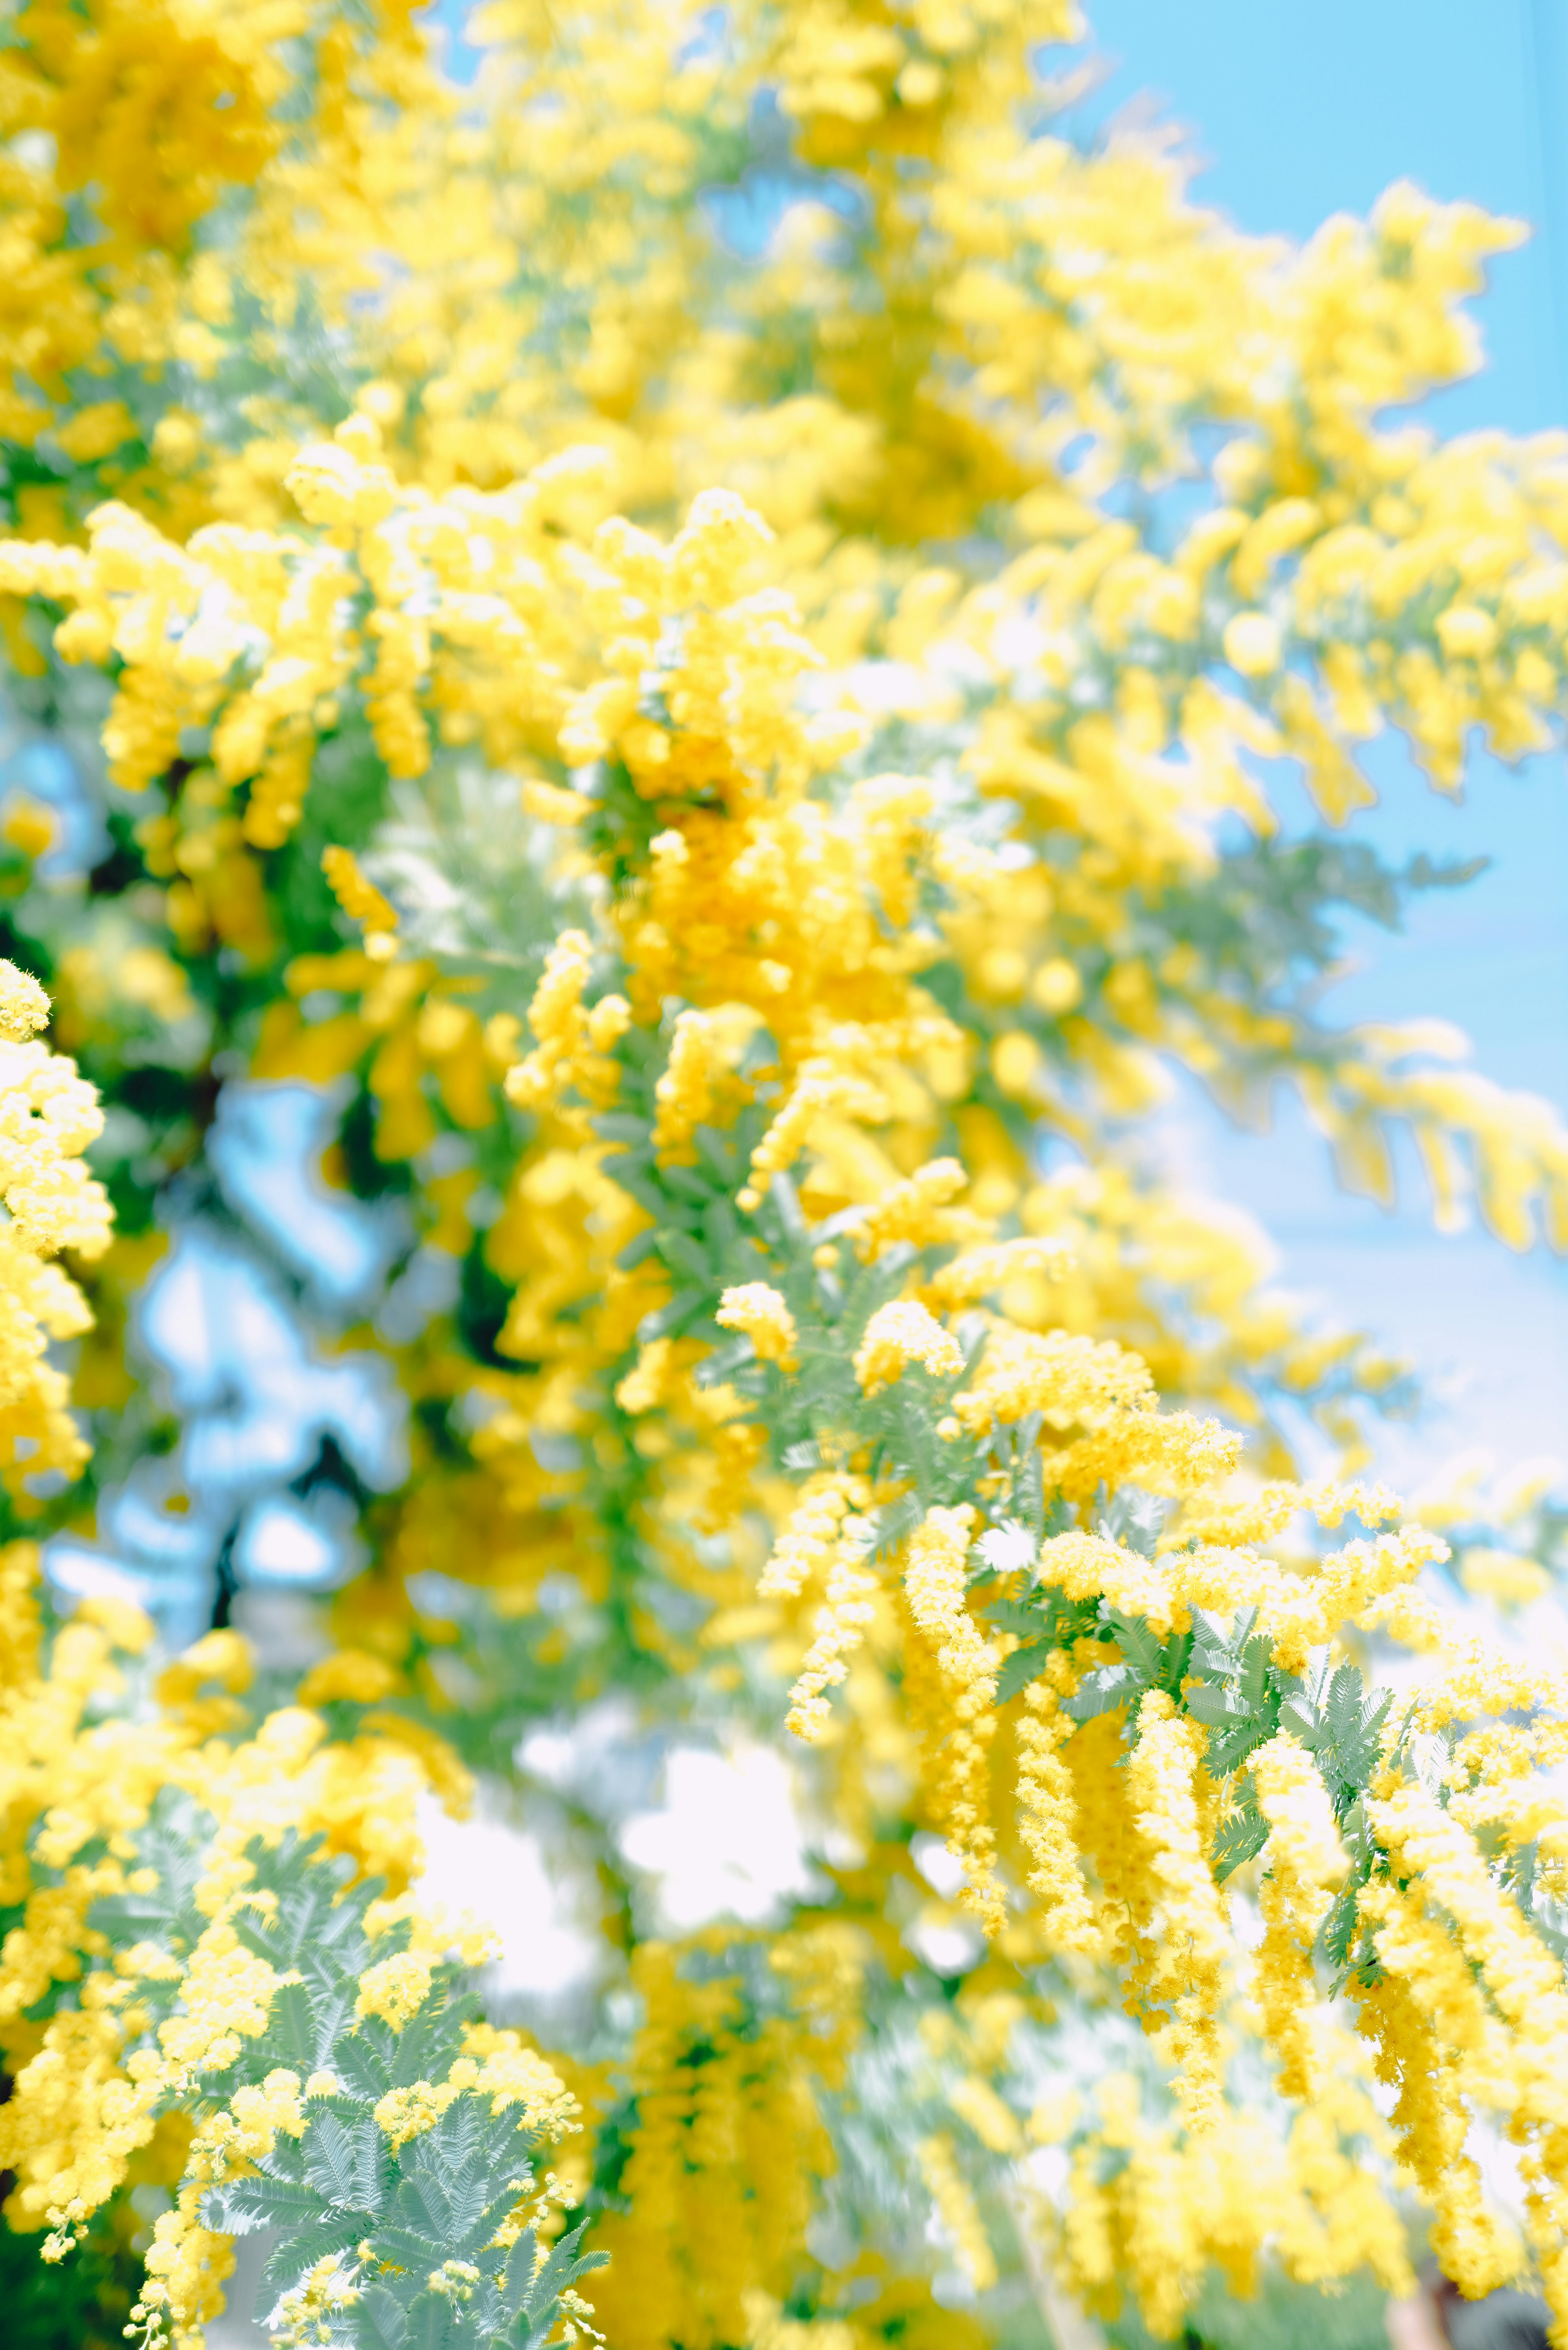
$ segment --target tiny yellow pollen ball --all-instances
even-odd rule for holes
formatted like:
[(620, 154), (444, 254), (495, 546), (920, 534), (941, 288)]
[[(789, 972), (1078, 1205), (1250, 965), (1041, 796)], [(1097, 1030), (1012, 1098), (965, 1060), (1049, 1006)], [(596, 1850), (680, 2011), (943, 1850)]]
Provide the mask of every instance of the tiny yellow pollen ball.
[(202, 436), (200, 424), (195, 418), (180, 410), (173, 410), (164, 415), (155, 426), (152, 437), (152, 451), (159, 463), (172, 473), (182, 473), (194, 463), (201, 452)]
[(839, 1250), (835, 1243), (826, 1243), (813, 1250), (813, 1264), (820, 1270), (829, 1270), (838, 1263)]
[(915, 59), (906, 65), (897, 78), (895, 87), (901, 104), (912, 109), (922, 109), (932, 105), (940, 95), (944, 84), (941, 69), (929, 60)]
[(377, 380), (364, 385), (359, 390), (356, 403), (358, 411), (372, 420), (379, 427), (390, 428), (400, 421), (404, 411), (405, 400), (403, 391), (395, 384), (383, 380)]
[(362, 463), (373, 462), (381, 453), (382, 441), (379, 420), (361, 410), (343, 421), (335, 430), (333, 437), (336, 442)]
[(1015, 948), (1000, 947), (989, 950), (980, 959), (977, 975), (981, 985), (986, 993), (1000, 999), (1015, 998), (1023, 993), (1027, 981), (1028, 968), (1024, 956)]
[(1274, 671), (1280, 665), (1282, 646), (1278, 625), (1268, 614), (1253, 611), (1236, 613), (1226, 626), (1223, 638), (1224, 656), (1232, 669), (1244, 677), (1261, 677)]
[(1076, 967), (1064, 958), (1055, 957), (1045, 962), (1035, 971), (1030, 988), (1031, 996), (1037, 1006), (1050, 1014), (1060, 1014), (1074, 1008), (1083, 998), (1083, 983)]
[(936, 1432), (940, 1439), (945, 1441), (956, 1440), (961, 1434), (961, 1427), (958, 1419), (950, 1414), (942, 1417), (937, 1423)]
[(1444, 654), (1450, 659), (1463, 658), (1480, 659), (1491, 651), (1498, 637), (1496, 623), (1489, 614), (1473, 606), (1455, 604), (1438, 617), (1436, 629)]
[(766, 1283), (751, 1283), (725, 1288), (715, 1318), (720, 1327), (741, 1331), (749, 1337), (758, 1358), (789, 1370), (795, 1367), (796, 1326), (784, 1296)]
[(1011, 1098), (1022, 1098), (1030, 1092), (1042, 1058), (1041, 1049), (1035, 1040), (1023, 1031), (1013, 1030), (995, 1038), (990, 1055), (992, 1074), (1000, 1089)]
[(36, 858), (45, 853), (56, 838), (56, 823), (53, 812), (43, 803), (26, 794), (17, 794), (8, 803), (0, 829), (5, 840), (28, 858)]

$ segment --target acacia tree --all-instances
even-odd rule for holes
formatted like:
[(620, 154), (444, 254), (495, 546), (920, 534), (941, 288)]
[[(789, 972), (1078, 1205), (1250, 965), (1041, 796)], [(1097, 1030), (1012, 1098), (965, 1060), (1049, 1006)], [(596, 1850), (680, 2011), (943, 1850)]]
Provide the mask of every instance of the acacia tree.
[[(1388, 920), (1440, 868), (1389, 868), (1351, 827), (1372, 797), (1359, 748), (1392, 727), (1443, 792), (1477, 738), (1506, 760), (1555, 741), (1568, 624), (1568, 473), (1554, 444), (1438, 441), (1398, 411), (1478, 363), (1464, 300), (1515, 228), (1402, 187), (1298, 249), (1247, 238), (1189, 200), (1181, 156), (1146, 132), (1072, 133), (1081, 29), (1065, 0), (486, 7), (474, 88), (448, 83), (401, 5), (35, 0), (9, 22), (0, 396), (9, 534), (0, 550), (14, 761), (4, 847), (5, 1878), (0, 2135), (19, 2339), (109, 2340), (125, 2250), (147, 2252), (133, 2337), (197, 2344), (244, 2234), (269, 2230), (257, 2312), (277, 2340), (390, 2350), (605, 2334), (617, 2350), (830, 2350), (1040, 2340), (1054, 2293), (1167, 2339), (1213, 2289), (1407, 2282), (1414, 2230), (1469, 2294), (1532, 2267), (1568, 2339), (1561, 1688), (1449, 1605), (1467, 1549), (1506, 1598), (1549, 1582), (1559, 1522), (1542, 1503), (1423, 1528), (1367, 1472), (1398, 1372), (1356, 1333), (1303, 1323), (1233, 1224), (1151, 1175), (1147, 1131), (1171, 1066), (1240, 1112), (1296, 1087), (1350, 1182), (1390, 1197), (1390, 1134), (1414, 1133), (1444, 1221), (1470, 1197), (1510, 1246), (1563, 1237), (1568, 1139), (1541, 1107), (1433, 1059), (1420, 1028), (1335, 1029), (1318, 1002), (1345, 912)], [(603, 1917), (597, 2003), (549, 2059), (464, 1988), (484, 1941), (413, 1897), (421, 1793), (462, 1807), (472, 1775), (506, 1784)], [(670, 1934), (620, 1834), (660, 1752), (743, 1739), (792, 1755), (813, 1880), (771, 1923)], [(280, 1523), (338, 1580), (312, 1653), (257, 1637)], [(1481, 2191), (1477, 2123), (1516, 2149), (1527, 2241)], [(1303, 777), (1319, 821), (1282, 826), (1280, 777)]]

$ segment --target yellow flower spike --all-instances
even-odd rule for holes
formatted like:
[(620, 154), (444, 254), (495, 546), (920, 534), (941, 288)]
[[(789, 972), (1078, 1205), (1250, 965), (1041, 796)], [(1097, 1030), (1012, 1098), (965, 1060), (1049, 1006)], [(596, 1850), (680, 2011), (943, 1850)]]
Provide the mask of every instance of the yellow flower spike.
[(719, 1067), (713, 1024), (707, 1014), (691, 1009), (678, 1014), (668, 1063), (656, 1086), (658, 1111), (652, 1132), (653, 1148), (663, 1156), (676, 1159), (687, 1153), (696, 1126), (711, 1117), (715, 1101), (715, 1083)]
[(1077, 1726), (1059, 1712), (1055, 1692), (1036, 1679), (1025, 1689), (1025, 1714), (1018, 1731), (1019, 1776), (1018, 1781), (1019, 1830), (1032, 1863), (1027, 1883), (1039, 1900), (1046, 1932), (1053, 1949), (1094, 1950), (1101, 1939), (1080, 1863), (1077, 1811), (1071, 1773), (1059, 1752)]
[(366, 951), (374, 960), (390, 960), (396, 951), (397, 912), (383, 894), (366, 879), (351, 852), (331, 844), (322, 851), (321, 868), (337, 899), (349, 918), (364, 925)]
[(957, 2262), (972, 2290), (986, 2292), (998, 2281), (996, 2261), (973, 2197), (958, 2167), (951, 2138), (944, 2132), (923, 2139), (916, 2150), (921, 2171)]
[(870, 1500), (870, 1489), (864, 1479), (836, 1472), (815, 1478), (807, 1484), (778, 1537), (758, 1584), (759, 1595), (764, 1597), (793, 1597), (800, 1593), (813, 1575), (833, 1556), (841, 1529), (852, 1510), (863, 1507)]
[(1323, 1783), (1306, 1752), (1287, 1733), (1279, 1733), (1250, 1757), (1261, 1813), (1269, 1825), (1260, 1898), (1266, 1933), (1257, 1957), (1255, 1991), (1267, 2035), (1282, 2058), (1281, 2085), (1286, 2095), (1310, 2099), (1320, 2093), (1324, 2053), (1315, 2031), (1317, 2002), (1312, 1957), (1314, 1937), (1349, 1866)]
[(1231, 1942), (1220, 1898), (1210, 1872), (1200, 1775), (1206, 1738), (1197, 1723), (1178, 1718), (1173, 1702), (1164, 1692), (1150, 1691), (1139, 1702), (1137, 1740), (1128, 1765), (1128, 1797), (1147, 1854), (1150, 1892), (1163, 1913), (1163, 1927), (1147, 1974), (1148, 1991), (1170, 2004), (1172, 2049), (1179, 2067), (1179, 2093), (1189, 2129), (1211, 2129), (1217, 2122), (1222, 2091), (1220, 2074), (1220, 2012)]
[(508, 1098), (520, 1107), (540, 1109), (553, 1102), (571, 1078), (588, 1028), (580, 1000), (591, 972), (592, 949), (587, 935), (579, 931), (567, 931), (553, 945), (528, 1010), (528, 1023), (536, 1041), (535, 1050), (509, 1070), (504, 1082)]
[(909, 1540), (904, 1572), (905, 1589), (913, 1620), (937, 1650), (939, 1664), (950, 1678), (973, 1686), (985, 1700), (994, 1694), (996, 1659), (965, 1608), (966, 1570), (975, 1512), (967, 1506), (959, 1510), (932, 1509)]
[(373, 461), (380, 453), (380, 435), (372, 419), (358, 414), (338, 428), (333, 442), (321, 442), (303, 451), (286, 478), (286, 486), (306, 520), (347, 535), (367, 530), (385, 518), (396, 502), (396, 483), (388, 470)]
[(824, 1602), (813, 1619), (814, 1637), (790, 1693), (786, 1726), (797, 1737), (808, 1743), (827, 1731), (831, 1710), (825, 1692), (846, 1681), (850, 1659), (862, 1646), (875, 1618), (878, 1579), (867, 1564), (864, 1543), (855, 1538), (856, 1521), (846, 1523), (833, 1549), (826, 1581)]

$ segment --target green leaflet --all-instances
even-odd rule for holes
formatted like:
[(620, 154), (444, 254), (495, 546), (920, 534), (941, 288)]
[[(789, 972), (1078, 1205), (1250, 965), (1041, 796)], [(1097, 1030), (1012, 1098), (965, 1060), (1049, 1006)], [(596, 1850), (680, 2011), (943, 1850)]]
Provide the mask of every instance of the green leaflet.
[(1039, 1639), (1013, 1651), (1003, 1662), (997, 1680), (997, 1702), (1004, 1703), (1044, 1669), (1054, 1645), (1049, 1639)]
[(1261, 1851), (1268, 1835), (1268, 1825), (1253, 1803), (1240, 1806), (1221, 1822), (1213, 1840), (1214, 1874), (1220, 1882)]
[(1280, 1726), (1294, 1734), (1314, 1755), (1341, 1820), (1366, 1788), (1379, 1755), (1379, 1735), (1392, 1701), (1392, 1691), (1368, 1694), (1361, 1671), (1349, 1662), (1332, 1668), (1326, 1657), (1305, 1678), (1278, 1675), (1281, 1692)]

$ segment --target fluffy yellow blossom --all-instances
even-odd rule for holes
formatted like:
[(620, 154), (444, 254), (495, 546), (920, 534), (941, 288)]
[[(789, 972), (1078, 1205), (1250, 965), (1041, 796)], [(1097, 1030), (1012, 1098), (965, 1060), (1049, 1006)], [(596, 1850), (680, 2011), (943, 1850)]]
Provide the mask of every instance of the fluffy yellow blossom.
[(396, 1686), (396, 1676), (383, 1660), (358, 1649), (336, 1652), (310, 1669), (300, 1683), (298, 1693), (301, 1704), (317, 1705), (340, 1700), (369, 1704), (385, 1699)]
[(375, 2120), (395, 2150), (433, 2126), (459, 2093), (458, 2086), (449, 2083), (437, 2087), (423, 2080), (388, 2092), (373, 2108)]
[(372, 1966), (362, 1978), (357, 2005), (359, 2013), (379, 2016), (400, 2031), (422, 2004), (431, 1988), (431, 1970), (429, 1960), (410, 1953), (399, 1953)]
[(536, 1040), (535, 1051), (514, 1066), (506, 1075), (506, 1095), (521, 1107), (537, 1108), (551, 1101), (582, 1042), (587, 1028), (580, 1001), (591, 970), (592, 950), (586, 934), (575, 931), (565, 934), (553, 947), (529, 1007), (528, 1021)]
[(1045, 1238), (1023, 1237), (966, 1250), (937, 1271), (927, 1286), (927, 1295), (939, 1309), (950, 1311), (1004, 1289), (1009, 1284), (1033, 1276), (1053, 1277), (1062, 1271), (1068, 1253), (1064, 1243)]
[(892, 1185), (874, 1205), (857, 1217), (854, 1234), (857, 1252), (864, 1262), (875, 1262), (887, 1249), (901, 1242), (922, 1247), (974, 1237), (984, 1231), (983, 1223), (972, 1214), (950, 1204), (969, 1186), (966, 1170), (954, 1159), (932, 1161), (906, 1181)]
[(934, 1378), (952, 1378), (961, 1371), (964, 1358), (956, 1340), (938, 1323), (927, 1308), (913, 1301), (895, 1302), (877, 1309), (868, 1322), (855, 1357), (854, 1368), (862, 1388), (870, 1396), (897, 1380), (909, 1364), (919, 1364)]
[(667, 1067), (657, 1083), (658, 1113), (652, 1132), (656, 1148), (668, 1154), (684, 1151), (697, 1125), (711, 1116), (713, 1110), (716, 1060), (711, 1022), (701, 1013), (685, 1011), (677, 1018)]
[(990, 1334), (973, 1386), (955, 1399), (954, 1409), (963, 1425), (978, 1433), (997, 1421), (1012, 1423), (1032, 1411), (1042, 1412), (1054, 1427), (1066, 1427), (1080, 1419), (1095, 1420), (1146, 1409), (1153, 1402), (1153, 1384), (1145, 1364), (1117, 1346), (1055, 1331), (1041, 1336), (1003, 1326)]
[(1232, 617), (1226, 626), (1223, 641), (1226, 659), (1241, 675), (1251, 678), (1265, 675), (1278, 668), (1281, 657), (1281, 640), (1277, 624), (1267, 614), (1260, 612), (1241, 612)]
[(792, 1370), (795, 1366), (796, 1327), (784, 1297), (766, 1283), (753, 1283), (728, 1288), (723, 1292), (715, 1318), (721, 1327), (741, 1331), (750, 1337), (759, 1358)]

